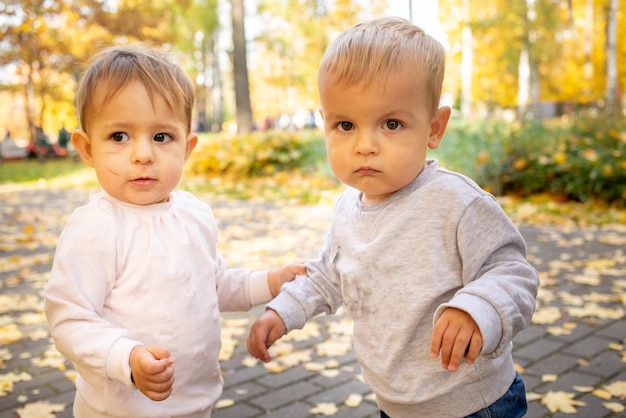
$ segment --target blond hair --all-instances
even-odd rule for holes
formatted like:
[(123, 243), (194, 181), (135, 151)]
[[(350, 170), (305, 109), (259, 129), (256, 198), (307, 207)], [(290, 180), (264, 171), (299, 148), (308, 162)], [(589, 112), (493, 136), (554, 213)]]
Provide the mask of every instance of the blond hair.
[(107, 88), (103, 100), (104, 104), (113, 97), (130, 82), (136, 80), (142, 81), (152, 101), (155, 94), (161, 96), (185, 125), (188, 133), (190, 132), (195, 95), (194, 87), (191, 81), (179, 65), (175, 63), (168, 55), (144, 44), (129, 45), (109, 47), (101, 51), (92, 58), (78, 85), (75, 102), (79, 120), (81, 127), (86, 131), (90, 119), (96, 111), (94, 100), (94, 94), (97, 88), (103, 87)]
[(346, 30), (335, 39), (327, 49), (322, 59), (318, 75), (318, 82), (323, 78), (331, 83), (368, 84), (377, 78), (401, 69), (414, 72), (416, 78), (426, 83), (430, 103), (434, 111), (438, 108), (441, 94), (444, 75), (446, 54), (442, 45), (435, 39), (407, 20), (397, 17), (385, 17), (358, 24)]

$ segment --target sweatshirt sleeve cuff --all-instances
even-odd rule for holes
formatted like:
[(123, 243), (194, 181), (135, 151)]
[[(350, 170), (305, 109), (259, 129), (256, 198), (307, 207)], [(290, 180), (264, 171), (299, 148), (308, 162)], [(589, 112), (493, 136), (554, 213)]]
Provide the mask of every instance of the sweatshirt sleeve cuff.
[(107, 378), (113, 380), (121, 382), (129, 387), (134, 388), (135, 386), (131, 379), (130, 354), (133, 348), (142, 344), (136, 341), (125, 338), (120, 338), (112, 347), (107, 358), (105, 369)]
[(307, 320), (307, 318), (303, 308), (298, 302), (285, 292), (282, 292), (274, 298), (266, 307), (277, 312), (285, 324), (287, 332), (295, 329), (299, 329), (303, 328)]
[(249, 299), (252, 306), (254, 306), (270, 301), (272, 298), (271, 290), (270, 290), (268, 278), (268, 270), (262, 271), (256, 271), (252, 273), (250, 278), (249, 285)]

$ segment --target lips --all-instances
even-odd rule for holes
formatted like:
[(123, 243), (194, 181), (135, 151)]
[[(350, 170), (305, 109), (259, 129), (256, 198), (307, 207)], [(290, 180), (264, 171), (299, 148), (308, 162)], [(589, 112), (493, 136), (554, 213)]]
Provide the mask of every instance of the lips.
[(145, 177), (140, 177), (142, 178), (138, 178), (131, 180), (131, 183), (136, 186), (140, 187), (144, 187), (149, 186), (155, 183), (156, 179)]
[(370, 167), (361, 167), (354, 171), (358, 174), (361, 175), (373, 175), (379, 173), (379, 172), (380, 171)]

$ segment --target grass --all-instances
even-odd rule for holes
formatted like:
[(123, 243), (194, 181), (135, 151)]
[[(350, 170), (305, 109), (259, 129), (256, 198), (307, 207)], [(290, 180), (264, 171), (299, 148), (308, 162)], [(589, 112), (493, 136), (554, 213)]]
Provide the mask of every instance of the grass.
[(42, 179), (49, 180), (73, 174), (85, 168), (83, 163), (72, 158), (57, 158), (53, 159), (46, 159), (42, 161), (35, 159), (0, 161), (0, 183), (23, 183), (36, 182)]

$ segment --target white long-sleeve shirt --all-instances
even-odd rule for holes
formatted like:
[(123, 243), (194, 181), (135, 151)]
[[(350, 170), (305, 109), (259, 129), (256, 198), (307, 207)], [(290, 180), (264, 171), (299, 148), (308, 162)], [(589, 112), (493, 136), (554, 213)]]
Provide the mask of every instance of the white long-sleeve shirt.
[[(73, 414), (78, 418), (119, 417), (209, 417), (212, 406), (221, 394), (223, 385), (218, 359), (220, 347), (220, 311), (244, 310), (272, 299), (265, 272), (253, 272), (247, 269), (228, 269), (217, 250), (218, 229), (210, 207), (187, 192), (171, 193), (169, 202), (144, 206), (123, 203), (102, 192), (91, 196), (88, 204), (75, 210), (59, 239), (50, 277), (45, 294), (45, 310), (53, 339), (59, 351), (74, 363), (79, 375), (76, 381), (77, 391)], [(175, 381), (172, 396), (161, 402), (152, 401), (135, 388), (131, 380), (129, 360), (131, 350), (138, 344), (156, 344), (167, 348), (174, 358)]]
[[(308, 319), (320, 313), (332, 313), (343, 304), (354, 321), (354, 349), (365, 381), (376, 395), (380, 408), (393, 418), (438, 417), (446, 418), (466, 416), (490, 405), (503, 395), (514, 380), (515, 372), (511, 354), (513, 337), (531, 321), (539, 279), (535, 269), (527, 262), (524, 239), (493, 198), (465, 176), (438, 168), (436, 161), (430, 160), (423, 171), (412, 183), (385, 200), (374, 204), (365, 204), (360, 201), (360, 192), (350, 188), (339, 198), (325, 244), (318, 259), (307, 263), (308, 277), (300, 277), (284, 286), (281, 293), (268, 306), (278, 312), (289, 330), (301, 328)], [(469, 313), (479, 326), (484, 340), (481, 354), (473, 365), (462, 364), (456, 372), (443, 370), (440, 359), (430, 359), (430, 346), (434, 323), (445, 307), (455, 307)]]

